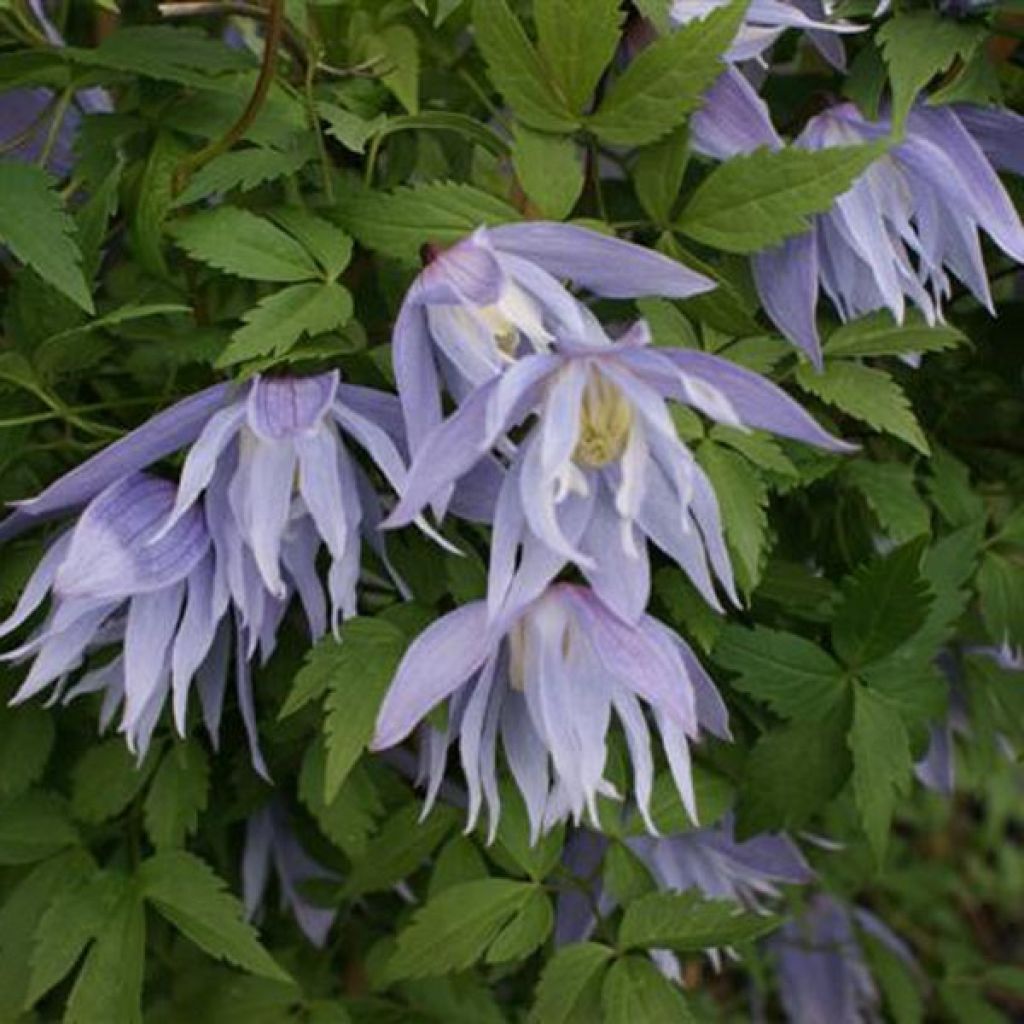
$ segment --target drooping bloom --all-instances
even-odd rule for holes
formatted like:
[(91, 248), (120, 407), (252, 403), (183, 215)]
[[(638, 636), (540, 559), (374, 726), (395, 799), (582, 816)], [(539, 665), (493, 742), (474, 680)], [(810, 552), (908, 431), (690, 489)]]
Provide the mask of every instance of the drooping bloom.
[(337, 915), (337, 910), (316, 906), (303, 891), (302, 886), (314, 882), (337, 882), (339, 875), (315, 861), (304, 848), (291, 827), (286, 810), (280, 800), (275, 800), (248, 818), (243, 855), (243, 898), (247, 919), (258, 920), (264, 904), (272, 866), (277, 878), (282, 909), (289, 909), (306, 938), (316, 947), (323, 948), (329, 931)]
[[(816, 311), (820, 290), (824, 290), (844, 322), (885, 308), (901, 323), (908, 305), (916, 306), (930, 325), (940, 321), (955, 276), (991, 311), (992, 299), (980, 239), (982, 230), (1012, 259), (1024, 262), (1024, 226), (993, 165), (1020, 171), (1024, 160), (1012, 133), (1020, 119), (997, 111), (918, 105), (909, 113), (904, 140), (874, 162), (828, 212), (815, 218), (814, 229), (753, 257), (755, 283), (766, 312), (785, 335), (819, 365), (821, 357)], [(764, 146), (776, 149), (782, 145), (761, 98), (736, 80), (712, 92), (697, 131), (702, 151), (721, 159)], [(811, 119), (794, 144), (812, 150), (872, 142), (889, 136), (892, 127), (887, 117), (868, 122), (852, 104), (841, 104)], [(1002, 121), (1007, 139), (1000, 141), (997, 126)]]
[[(493, 837), (501, 813), (497, 781), (497, 751), (499, 736), (512, 776), (523, 795), (534, 839), (545, 829), (570, 817), (578, 822), (586, 812), (596, 821), (598, 796), (620, 797), (605, 777), (607, 738), (613, 712), (622, 725), (632, 760), (635, 803), (649, 828), (654, 767), (650, 731), (642, 706), (651, 709), (679, 795), (694, 821), (697, 815), (690, 766), (690, 747), (704, 731), (723, 738), (729, 737), (726, 710), (713, 684), (689, 647), (667, 627), (646, 616), (633, 626), (620, 621), (585, 587), (561, 584), (552, 587), (528, 606), (510, 611), (498, 623), (490, 623), (484, 601), (463, 606), (434, 623), (412, 644), (401, 664), (380, 711), (373, 750), (392, 748), (423, 724), (421, 755), (429, 809), (442, 782), (448, 746), (457, 743), (468, 790), (468, 822), (472, 828), (486, 802)], [(423, 723), (427, 714), (447, 701), (447, 725), (443, 731)]]
[(712, 485), (678, 434), (665, 400), (682, 402), (729, 426), (760, 428), (838, 452), (849, 449), (819, 427), (803, 409), (770, 382), (723, 359), (692, 350), (647, 347), (650, 335), (642, 322), (616, 343), (611, 341), (589, 313), (584, 344), (559, 339), (558, 351), (524, 357), (511, 370), (477, 389), (452, 416), (426, 438), (414, 462), (400, 502), (385, 525), (406, 524), (505, 437), (510, 429), (537, 415), (514, 450), (495, 510), (488, 597), (492, 614), (509, 600), (515, 607), (533, 600), (568, 562), (576, 564), (603, 601), (627, 621), (638, 621), (647, 604), (651, 582), (646, 540), (650, 539), (682, 567), (708, 602), (719, 608), (712, 573), (735, 601), (732, 573), (723, 538), (718, 505)]
[[(821, 0), (751, 0), (740, 30), (725, 58), (734, 63), (762, 58), (787, 29), (797, 29), (807, 32), (809, 39), (827, 60), (840, 70), (845, 69), (845, 54), (841, 41), (836, 38), (837, 34), (863, 32), (863, 27), (843, 21), (828, 21), (828, 6)], [(674, 0), (669, 14), (674, 24), (683, 25), (728, 5), (729, 0)]]
[[(67, 176), (73, 165), (73, 145), (84, 114), (110, 113), (113, 109), (110, 96), (101, 88), (80, 89), (67, 103), (62, 103), (60, 94), (50, 89), (41, 88), (18, 88), (0, 93), (0, 146), (7, 155), (25, 162), (36, 162), (48, 147), (47, 167), (60, 177)], [(49, 17), (41, 0), (29, 0), (29, 6), (48, 42), (54, 47), (64, 47), (64, 40)]]
[(442, 417), (440, 386), (442, 377), (454, 399), (461, 402), (472, 390), (505, 370), (526, 352), (548, 352), (555, 336), (578, 337), (586, 330), (580, 306), (559, 279), (568, 279), (599, 296), (614, 298), (654, 296), (685, 298), (713, 289), (713, 281), (652, 250), (575, 226), (541, 221), (479, 229), (473, 235), (447, 250), (431, 253), (428, 264), (410, 288), (396, 322), (393, 341), (393, 363), (412, 452)]
[(802, 915), (787, 924), (766, 945), (776, 954), (781, 1000), (790, 1024), (872, 1024), (880, 1020), (880, 996), (863, 954), (858, 932), (867, 932), (887, 947), (915, 971), (916, 963), (905, 943), (874, 915), (862, 909), (850, 909), (828, 895), (820, 894), (813, 898)]
[(299, 594), (315, 638), (327, 629), (328, 613), (314, 566), (322, 545), (332, 557), (327, 581), (334, 620), (355, 613), (362, 530), (377, 544), (378, 503), (371, 484), (342, 442), (342, 431), (364, 448), (392, 486), (404, 484), (405, 465), (392, 434), (401, 430), (397, 401), (384, 393), (341, 383), (337, 371), (312, 377), (255, 377), (237, 393), (221, 385), (184, 400), (70, 472), (33, 500), (21, 503), (13, 516), (0, 527), (0, 539), (86, 501), (111, 482), (147, 466), (190, 443), (176, 499), (158, 536), (169, 533), (205, 494), (206, 515), (219, 567), (218, 586), (227, 589), (254, 649), (259, 642), (268, 655), (279, 621), (292, 594)]
[[(0, 627), (0, 637), (9, 635), (24, 623), (51, 597), (48, 615), (26, 642), (2, 657), (6, 661), (32, 661), (27, 677), (13, 698), (21, 703), (53, 687), (55, 698), (71, 699), (84, 693), (103, 692), (102, 725), (107, 725), (121, 708), (120, 727), (130, 748), (143, 757), (167, 698), (172, 697), (178, 731), (184, 731), (187, 697), (194, 682), (198, 686), (208, 724), (215, 731), (223, 698), (227, 669), (226, 600), (218, 599), (213, 547), (201, 508), (193, 508), (166, 533), (161, 529), (175, 503), (174, 485), (140, 472), (111, 485), (88, 504), (75, 525), (52, 544), (29, 581), (12, 615)], [(115, 644), (123, 648), (116, 657), (89, 671), (70, 689), (70, 678), (92, 654)]]

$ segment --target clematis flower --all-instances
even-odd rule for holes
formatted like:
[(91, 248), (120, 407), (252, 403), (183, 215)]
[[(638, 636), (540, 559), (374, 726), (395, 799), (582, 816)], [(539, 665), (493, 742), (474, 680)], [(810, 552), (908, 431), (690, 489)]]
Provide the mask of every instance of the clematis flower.
[(255, 377), (236, 394), (226, 386), (213, 387), (172, 407), (66, 475), (33, 500), (21, 503), (12, 517), (0, 527), (0, 541), (36, 522), (81, 504), (112, 481), (147, 466), (189, 444), (177, 497), (156, 540), (162, 539), (205, 498), (207, 520), (221, 571), (217, 586), (229, 592), (253, 648), (261, 643), (266, 657), (272, 649), (277, 626), (292, 594), (298, 592), (315, 638), (327, 629), (327, 613), (314, 562), (323, 545), (332, 557), (327, 581), (333, 621), (355, 614), (361, 531), (379, 548), (376, 526), (381, 513), (371, 484), (342, 442), (342, 431), (367, 450), (388, 481), (397, 488), (405, 482), (405, 464), (390, 432), (401, 431), (397, 401), (381, 392), (341, 383), (337, 371), (312, 377)]
[[(753, 0), (748, 7), (740, 30), (725, 58), (734, 63), (763, 59), (764, 55), (788, 29), (797, 29), (807, 32), (809, 39), (824, 57), (839, 70), (845, 70), (845, 54), (841, 41), (836, 38), (837, 34), (862, 32), (864, 27), (847, 22), (828, 20), (828, 6), (821, 0)], [(670, 9), (670, 18), (675, 25), (683, 25), (706, 16), (717, 9), (727, 6), (730, 0), (675, 0)]]
[(518, 607), (534, 599), (568, 562), (577, 565), (600, 598), (626, 621), (637, 622), (648, 603), (650, 580), (647, 538), (680, 564), (709, 603), (720, 609), (712, 573), (733, 601), (737, 601), (715, 490), (676, 430), (666, 400), (681, 401), (730, 426), (761, 428), (838, 452), (850, 449), (820, 428), (803, 409), (770, 382), (723, 359), (691, 350), (650, 348), (647, 326), (641, 322), (617, 342), (611, 342), (590, 314), (583, 344), (559, 339), (559, 351), (524, 357), (513, 369), (477, 389), (452, 416), (426, 438), (412, 466), (399, 503), (385, 526), (403, 526), (463, 475), (515, 426), (536, 415), (514, 452), (496, 505), (487, 598), (493, 615), (508, 602)]
[[(49, 88), (18, 88), (0, 93), (0, 152), (23, 162), (37, 162), (47, 150), (47, 167), (63, 179), (74, 165), (73, 146), (84, 114), (112, 113), (113, 105), (109, 94), (101, 88), (82, 89), (66, 104), (62, 103), (58, 93)], [(28, 6), (47, 40), (53, 47), (64, 47), (64, 40), (48, 15), (42, 0), (29, 0)]]
[(828, 895), (816, 895), (801, 916), (785, 925), (766, 945), (776, 955), (782, 1005), (791, 1024), (869, 1024), (880, 1020), (880, 996), (864, 957), (858, 932), (866, 932), (883, 944), (916, 972), (916, 962), (907, 945), (873, 914), (858, 908), (850, 909)]
[(323, 948), (337, 915), (337, 910), (317, 906), (303, 893), (302, 886), (315, 881), (336, 882), (339, 876), (313, 859), (303, 847), (291, 827), (286, 810), (280, 800), (274, 800), (247, 820), (243, 856), (243, 900), (248, 921), (258, 920), (261, 915), (272, 867), (277, 877), (282, 909), (289, 909), (306, 938), (317, 948)]
[[(1024, 159), (1011, 130), (1019, 128), (1016, 116), (968, 108), (934, 107), (920, 104), (910, 112), (903, 141), (877, 160), (809, 231), (753, 257), (754, 280), (766, 311), (782, 332), (820, 366), (821, 354), (816, 309), (820, 290), (824, 290), (845, 322), (885, 308), (902, 323), (908, 304), (918, 307), (930, 325), (942, 320), (944, 302), (952, 293), (952, 276), (961, 281), (988, 310), (994, 310), (980, 239), (982, 230), (1012, 259), (1024, 262), (1024, 226), (993, 166), (1022, 170)], [(702, 151), (722, 159), (760, 147), (779, 148), (782, 143), (759, 96), (734, 78), (732, 82), (712, 92), (697, 132)], [(852, 104), (841, 104), (811, 119), (794, 144), (812, 150), (876, 141), (891, 134), (890, 120), (867, 121)], [(1006, 139), (999, 140), (999, 123), (1004, 124)]]
[[(379, 751), (397, 745), (422, 725), (421, 757), (429, 810), (442, 783), (448, 746), (457, 743), (468, 790), (468, 827), (473, 828), (486, 802), (492, 839), (501, 814), (496, 772), (499, 736), (507, 764), (526, 804), (534, 842), (542, 831), (569, 817), (578, 822), (586, 812), (596, 822), (598, 796), (621, 797), (604, 777), (608, 734), (613, 711), (624, 729), (633, 768), (634, 794), (638, 810), (651, 831), (650, 806), (654, 768), (650, 731), (642, 706), (651, 709), (679, 795), (692, 818), (697, 815), (690, 765), (690, 747), (704, 731), (728, 739), (727, 714), (716, 689), (691, 650), (678, 636), (649, 616), (630, 626), (611, 614), (589, 589), (565, 584), (553, 586), (527, 607), (508, 611), (499, 623), (489, 623), (485, 602), (467, 604), (434, 623), (409, 648), (381, 707), (372, 748)], [(443, 731), (423, 722), (432, 710), (447, 701), (448, 717)]]
[(461, 402), (473, 389), (501, 373), (527, 352), (548, 352), (556, 336), (579, 337), (586, 329), (580, 306), (559, 280), (566, 278), (597, 295), (610, 298), (653, 296), (685, 298), (713, 289), (715, 283), (660, 254), (640, 246), (571, 225), (535, 222), (478, 229), (473, 235), (445, 251), (431, 251), (428, 264), (410, 288), (396, 322), (393, 340), (393, 362), (411, 449), (415, 454), (425, 436), (442, 418), (440, 387), (442, 377), (453, 397)]
[[(51, 546), (30, 579), (12, 615), (0, 625), (0, 637), (6, 637), (22, 625), (51, 597), (49, 613), (25, 643), (3, 656), (4, 661), (31, 662), (31, 669), (12, 701), (19, 704), (53, 688), (55, 700), (100, 691), (104, 696), (100, 723), (105, 727), (122, 707), (120, 727), (131, 749), (144, 757), (163, 707), (172, 695), (179, 732), (184, 732), (187, 697), (193, 682), (200, 688), (208, 725), (218, 722), (226, 674), (226, 601), (217, 598), (217, 572), (211, 539), (200, 507), (194, 507), (168, 531), (160, 530), (175, 503), (174, 485), (146, 474), (134, 474), (108, 487), (87, 505), (75, 526), (59, 537)], [(114, 659), (91, 671), (69, 690), (69, 678), (94, 652), (116, 644), (123, 649)]]

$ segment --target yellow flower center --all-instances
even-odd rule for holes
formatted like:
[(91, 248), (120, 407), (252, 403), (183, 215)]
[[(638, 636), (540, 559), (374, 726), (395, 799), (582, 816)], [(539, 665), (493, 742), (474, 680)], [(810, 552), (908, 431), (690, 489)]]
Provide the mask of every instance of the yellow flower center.
[(620, 458), (627, 446), (634, 422), (634, 411), (632, 405), (615, 385), (598, 372), (591, 371), (584, 393), (581, 410), (579, 439), (573, 456), (577, 463), (590, 468), (600, 468)]

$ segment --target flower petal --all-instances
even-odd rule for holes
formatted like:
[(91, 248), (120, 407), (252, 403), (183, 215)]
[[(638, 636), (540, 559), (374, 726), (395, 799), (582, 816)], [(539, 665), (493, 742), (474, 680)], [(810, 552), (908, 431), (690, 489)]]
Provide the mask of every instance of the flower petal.
[(269, 377), (257, 376), (253, 379), (247, 402), (247, 419), (249, 427), (261, 440), (275, 442), (293, 438), (297, 435), (317, 430), (335, 399), (339, 381), (338, 371), (310, 377)]
[(818, 369), (822, 369), (822, 356), (816, 317), (819, 269), (816, 235), (813, 231), (789, 239), (754, 256), (751, 264), (758, 293), (767, 314), (787, 338), (808, 355), (812, 362)]

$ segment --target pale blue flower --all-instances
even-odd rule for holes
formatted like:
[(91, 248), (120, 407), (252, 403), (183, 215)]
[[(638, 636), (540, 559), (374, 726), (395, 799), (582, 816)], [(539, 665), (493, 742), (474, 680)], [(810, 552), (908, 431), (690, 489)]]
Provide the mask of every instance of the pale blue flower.
[(456, 401), (462, 401), (473, 389), (501, 373), (527, 352), (548, 352), (556, 335), (579, 338), (586, 330), (581, 306), (560, 281), (565, 278), (597, 295), (612, 298), (651, 296), (686, 298), (714, 288), (713, 281), (652, 250), (573, 225), (533, 222), (478, 229), (473, 235), (447, 250), (430, 252), (427, 265), (411, 287), (394, 326), (393, 361), (411, 449), (414, 453), (442, 415), (440, 388), (442, 378)]
[[(617, 342), (611, 342), (589, 312), (584, 342), (558, 341), (558, 351), (523, 357), (514, 367), (475, 390), (456, 412), (424, 440), (388, 526), (403, 526), (439, 497), (497, 445), (509, 454), (509, 467), (496, 504), (487, 600), (493, 613), (508, 602), (517, 606), (535, 599), (568, 562), (577, 565), (600, 598), (623, 618), (636, 622), (647, 605), (650, 589), (648, 538), (678, 563), (708, 602), (719, 609), (715, 578), (733, 601), (737, 600), (714, 488), (676, 430), (667, 401), (682, 402), (723, 423), (742, 428), (761, 428), (837, 452), (851, 449), (821, 429), (801, 407), (769, 381), (726, 360), (693, 350), (648, 347), (648, 330), (642, 322)], [(513, 448), (505, 439), (510, 430), (536, 416)]]
[[(493, 837), (500, 815), (497, 756), (499, 738), (509, 769), (526, 803), (533, 839), (567, 817), (578, 822), (586, 812), (596, 822), (598, 797), (622, 798), (605, 776), (608, 736), (614, 712), (624, 731), (632, 763), (634, 800), (649, 828), (654, 769), (651, 735), (643, 705), (651, 709), (680, 798), (694, 821), (697, 815), (690, 764), (690, 746), (706, 731), (728, 738), (727, 714), (716, 689), (692, 651), (678, 636), (648, 615), (632, 626), (621, 621), (587, 588), (563, 584), (551, 587), (528, 606), (509, 610), (498, 622), (489, 622), (485, 602), (469, 603), (435, 622), (409, 647), (381, 708), (372, 749), (395, 747), (421, 725), (421, 761), (430, 809), (443, 779), (449, 746), (456, 744), (468, 790), (468, 825), (473, 827), (486, 803)], [(442, 731), (423, 722), (432, 710), (447, 702), (447, 723)]]

